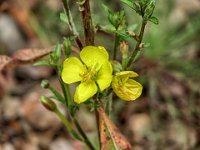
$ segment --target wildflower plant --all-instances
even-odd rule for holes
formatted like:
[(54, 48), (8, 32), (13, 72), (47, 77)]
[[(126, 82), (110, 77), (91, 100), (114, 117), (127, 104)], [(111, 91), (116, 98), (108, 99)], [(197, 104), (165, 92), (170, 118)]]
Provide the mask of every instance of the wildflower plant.
[[(107, 14), (109, 23), (107, 26), (99, 24), (94, 28), (91, 16), (89, 0), (81, 0), (77, 1), (82, 18), (85, 35), (85, 43), (84, 45), (76, 29), (67, 0), (62, 0), (65, 11), (60, 14), (60, 20), (69, 25), (69, 29), (73, 34), (73, 36), (67, 37), (64, 38), (63, 43), (56, 45), (54, 50), (50, 55), (49, 59), (37, 61), (34, 65), (46, 65), (52, 67), (56, 70), (62, 90), (62, 94), (50, 85), (49, 80), (43, 80), (41, 84), (43, 88), (49, 89), (53, 95), (52, 97), (41, 96), (41, 103), (49, 110), (55, 113), (59, 117), (66, 127), (67, 130), (72, 137), (87, 144), (88, 148), (94, 150), (99, 149), (103, 150), (116, 149), (132, 149), (127, 139), (121, 134), (117, 132), (117, 128), (109, 118), (109, 114), (112, 113), (112, 101), (120, 100), (129, 101), (133, 101), (137, 99), (141, 96), (143, 87), (137, 80), (138, 73), (134, 72), (132, 66), (143, 48), (148, 45), (142, 42), (144, 33), (148, 20), (158, 25), (158, 19), (152, 15), (155, 7), (155, 0), (120, 0), (123, 4), (127, 5), (138, 14), (140, 15), (142, 20), (141, 27), (139, 34), (136, 33), (131, 29), (126, 20), (126, 15), (124, 10), (114, 12), (104, 4), (103, 7)], [(96, 111), (99, 137), (99, 145), (94, 145), (83, 130), (76, 117), (76, 113), (83, 103), (93, 108), (91, 110)], [(102, 45), (95, 45), (95, 30), (101, 30), (114, 35), (114, 45), (113, 50), (108, 49)], [(64, 105), (65, 105), (68, 118), (63, 114), (61, 112), (58, 106), (52, 101), (57, 100)], [(77, 82), (75, 92), (71, 94), (69, 85), (73, 84)], [(129, 49), (130, 40), (136, 41), (133, 49)], [(76, 50), (76, 55), (71, 54)]]

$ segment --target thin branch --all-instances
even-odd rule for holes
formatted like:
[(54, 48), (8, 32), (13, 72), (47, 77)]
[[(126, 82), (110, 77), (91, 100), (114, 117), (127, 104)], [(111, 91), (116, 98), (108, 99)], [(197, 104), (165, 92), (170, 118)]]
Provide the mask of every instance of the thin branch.
[(86, 47), (88, 45), (94, 45), (94, 30), (92, 21), (90, 7), (89, 0), (85, 0), (83, 4), (80, 5), (81, 9), (82, 19), (84, 28), (85, 38), (85, 43)]
[(134, 38), (138, 43), (140, 40), (139, 36), (134, 32), (132, 31), (130, 31), (128, 32), (130, 36)]
[(74, 24), (71, 13), (69, 9), (69, 6), (67, 0), (62, 0), (63, 5), (68, 19), (68, 22), (70, 30), (74, 35), (75, 36), (75, 40), (80, 50), (83, 48), (82, 42), (81, 41), (78, 35), (79, 35)]
[(114, 46), (113, 59), (114, 61), (116, 59), (117, 53), (119, 42), (120, 38), (119, 40), (119, 36), (116, 32), (115, 34), (115, 39)]
[(147, 23), (143, 18), (142, 23), (141, 30), (140, 31), (139, 38), (135, 47), (133, 53), (132, 53), (127, 65), (125, 68), (125, 69), (131, 66), (132, 62), (134, 61), (135, 57), (140, 50), (141, 49), (140, 45), (142, 41), (144, 33), (145, 27)]
[(75, 117), (73, 117), (73, 121), (78, 131), (82, 137), (83, 137), (84, 141), (91, 150), (97, 150), (95, 148), (90, 141), (85, 133), (81, 127), (79, 123)]

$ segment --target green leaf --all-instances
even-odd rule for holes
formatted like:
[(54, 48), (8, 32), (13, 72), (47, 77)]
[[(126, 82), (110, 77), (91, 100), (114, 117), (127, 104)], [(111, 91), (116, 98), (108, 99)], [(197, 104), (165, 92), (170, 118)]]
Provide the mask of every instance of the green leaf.
[(57, 43), (55, 48), (53, 52), (53, 53), (50, 54), (50, 56), (51, 64), (56, 66), (57, 65), (59, 60), (61, 56), (61, 47), (59, 43)]
[(57, 61), (60, 59), (61, 55), (61, 47), (59, 43), (57, 43), (54, 51), (55, 55), (58, 60)]
[(116, 31), (117, 34), (121, 36), (119, 37), (126, 39), (131, 37), (127, 32), (123, 31)]
[(139, 5), (143, 8), (145, 8), (148, 2), (148, 0), (139, 0)]
[(110, 24), (106, 25), (100, 25), (100, 29), (107, 32), (111, 33), (115, 33), (116, 30), (114, 26)]
[(122, 2), (127, 5), (133, 9), (134, 9), (133, 6), (133, 0), (119, 0)]
[(64, 52), (66, 57), (68, 58), (71, 54), (71, 42), (70, 38), (64, 38), (63, 44), (64, 46)]
[(144, 19), (148, 20), (152, 15), (155, 8), (155, 1), (152, 1), (148, 3), (145, 9), (144, 14)]
[(137, 14), (138, 13), (140, 16), (142, 14), (141, 11), (140, 7), (138, 3), (134, 2), (133, 5), (133, 7)]
[(61, 12), (60, 15), (60, 20), (65, 23), (69, 23), (68, 22), (67, 16), (65, 12)]
[(55, 96), (57, 100), (64, 104), (65, 104), (65, 100), (63, 96), (57, 91), (52, 87), (50, 85), (49, 89)]
[(151, 16), (149, 19), (149, 21), (150, 21), (155, 24), (158, 25), (159, 23), (158, 17), (157, 19), (155, 16)]
[(51, 65), (48, 61), (44, 60), (40, 60), (42, 61), (37, 61), (37, 62), (32, 65), (34, 66), (51, 66)]
[(141, 15), (140, 8), (139, 4), (137, 2), (133, 2), (133, 0), (122, 0), (120, 1), (127, 5), (132, 9), (135, 11), (137, 11), (135, 12)]
[(112, 12), (107, 6), (103, 4), (103, 6), (102, 4), (103, 8), (107, 11), (108, 20), (110, 23), (110, 24), (114, 26), (116, 30), (121, 26), (124, 26), (125, 22), (125, 14), (124, 10), (123, 10), (116, 12)]
[(132, 24), (128, 26), (128, 31), (135, 31), (137, 29), (138, 25), (139, 24)]

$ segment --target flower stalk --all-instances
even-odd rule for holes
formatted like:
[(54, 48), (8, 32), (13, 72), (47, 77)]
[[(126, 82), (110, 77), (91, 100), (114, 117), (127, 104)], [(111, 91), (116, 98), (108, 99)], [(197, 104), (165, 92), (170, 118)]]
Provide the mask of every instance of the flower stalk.
[(147, 22), (147, 20), (146, 22), (143, 18), (142, 23), (142, 25), (140, 30), (139, 39), (138, 38), (137, 43), (134, 49), (134, 51), (133, 51), (129, 60), (126, 67), (125, 68), (126, 71), (126, 68), (130, 67), (135, 58), (137, 54), (140, 50), (141, 49), (140, 46), (141, 43), (143, 38), (144, 32)]

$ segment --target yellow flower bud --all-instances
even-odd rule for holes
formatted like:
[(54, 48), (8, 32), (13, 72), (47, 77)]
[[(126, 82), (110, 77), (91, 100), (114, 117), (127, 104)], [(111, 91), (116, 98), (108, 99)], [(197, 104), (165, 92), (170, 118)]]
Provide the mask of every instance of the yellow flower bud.
[(133, 78), (139, 75), (138, 74), (132, 71), (124, 71), (117, 73), (113, 78), (112, 83), (112, 87), (116, 95), (123, 100), (128, 101), (136, 100), (141, 94), (143, 88), (141, 84), (130, 78)]

